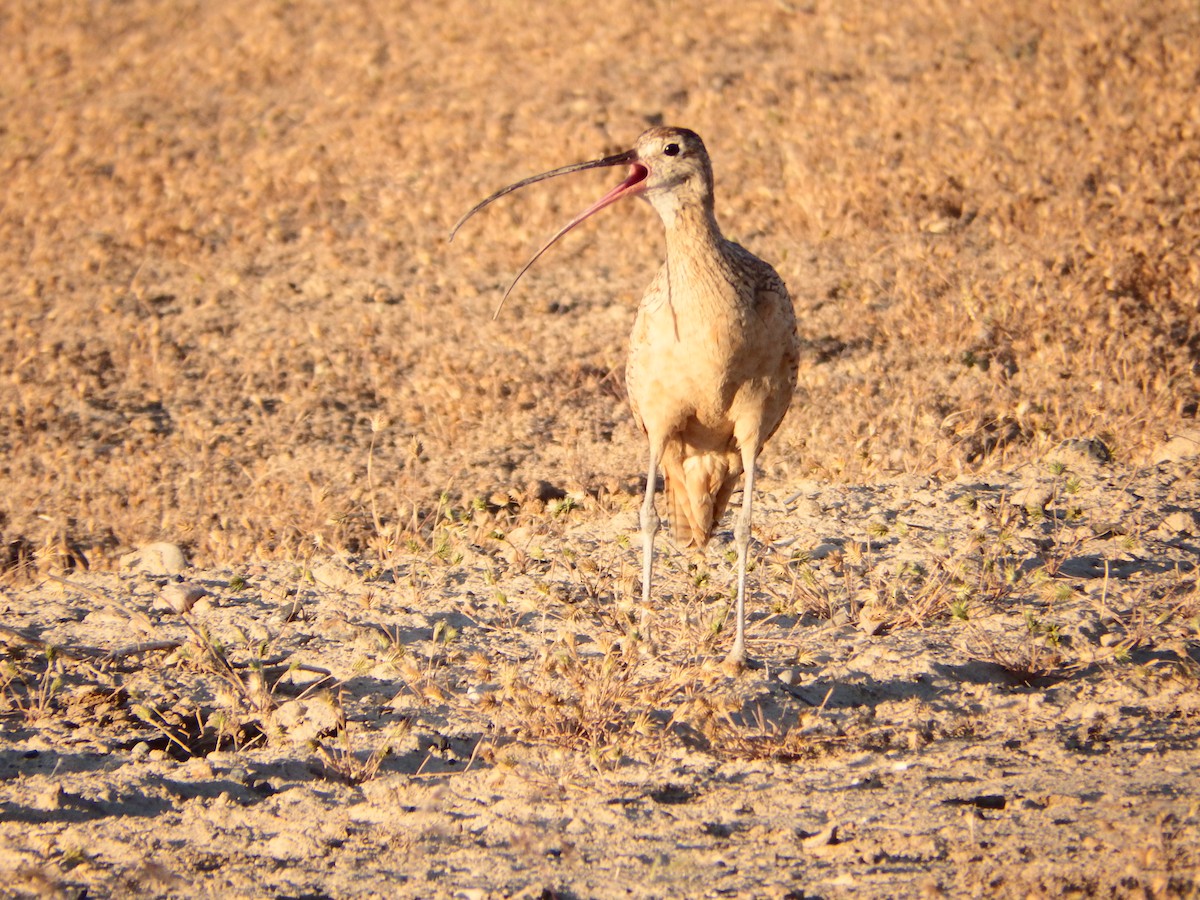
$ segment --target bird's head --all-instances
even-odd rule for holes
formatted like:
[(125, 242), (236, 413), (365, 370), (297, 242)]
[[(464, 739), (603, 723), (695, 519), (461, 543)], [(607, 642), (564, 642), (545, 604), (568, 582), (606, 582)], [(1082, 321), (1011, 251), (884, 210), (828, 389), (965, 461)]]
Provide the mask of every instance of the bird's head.
[(639, 137), (634, 147), (635, 165), (646, 169), (641, 192), (655, 208), (668, 226), (681, 210), (693, 207), (712, 209), (713, 178), (710, 160), (702, 140), (698, 134), (686, 129), (671, 127), (656, 127), (647, 130)]
[(711, 213), (713, 183), (711, 165), (702, 140), (696, 133), (682, 128), (657, 126), (644, 131), (631, 150), (597, 160), (569, 165), (521, 180), (498, 191), (476, 205), (456, 223), (450, 235), (450, 241), (470, 217), (497, 199), (518, 189), (543, 180), (592, 168), (629, 165), (627, 178), (569, 222), (549, 239), (521, 270), (510, 285), (496, 310), (496, 316), (519, 279), (556, 241), (590, 216), (626, 197), (644, 195), (669, 227), (682, 210), (695, 207)]

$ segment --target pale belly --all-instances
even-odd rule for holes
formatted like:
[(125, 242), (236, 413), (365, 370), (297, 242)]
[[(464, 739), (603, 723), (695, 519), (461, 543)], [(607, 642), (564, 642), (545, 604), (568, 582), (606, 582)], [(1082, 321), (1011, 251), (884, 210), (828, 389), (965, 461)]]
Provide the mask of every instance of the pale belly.
[(758, 428), (769, 433), (781, 418), (791, 393), (790, 377), (783, 350), (762, 352), (779, 342), (764, 339), (762, 322), (750, 311), (734, 323), (729, 315), (721, 320), (692, 318), (692, 328), (671, 321), (669, 308), (655, 316), (656, 321), (639, 321), (641, 340), (634, 342), (626, 372), (631, 406), (640, 424), (651, 434), (678, 435), (694, 449), (731, 450), (735, 447), (735, 428), (739, 421), (758, 420)]

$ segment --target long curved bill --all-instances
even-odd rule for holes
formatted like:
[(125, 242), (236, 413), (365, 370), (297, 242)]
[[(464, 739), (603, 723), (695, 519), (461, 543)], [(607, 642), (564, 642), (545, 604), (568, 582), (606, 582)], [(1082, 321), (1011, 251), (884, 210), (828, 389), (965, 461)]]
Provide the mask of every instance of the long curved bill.
[(643, 190), (648, 170), (637, 162), (636, 151), (631, 151), (597, 160), (565, 166), (539, 175), (535, 175), (503, 188), (479, 203), (464, 215), (454, 226), (449, 237), (451, 241), (464, 223), (477, 212), (499, 198), (518, 189), (543, 180), (592, 168), (609, 167), (628, 164), (632, 167), (627, 178), (555, 233), (518, 273), (504, 294), (493, 315), (493, 321), (497, 318), (505, 302), (522, 276), (555, 242), (593, 214), (627, 196), (636, 195)]

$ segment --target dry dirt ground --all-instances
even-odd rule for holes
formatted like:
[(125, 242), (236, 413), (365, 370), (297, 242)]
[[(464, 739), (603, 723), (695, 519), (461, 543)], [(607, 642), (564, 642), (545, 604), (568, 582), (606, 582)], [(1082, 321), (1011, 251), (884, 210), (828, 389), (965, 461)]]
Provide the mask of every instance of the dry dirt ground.
[[(409, 4), (65, 2), (10, 0), (0, 17), (0, 895), (49, 897), (1200, 896), (1200, 254), (1200, 9), (1194, 2), (786, 3)], [(541, 260), (493, 323), (490, 310), (536, 244), (615, 182), (611, 170), (529, 188), (488, 209), (447, 245), (448, 227), (481, 196), (524, 175), (626, 149), (646, 125), (665, 121), (701, 132), (715, 161), (718, 215), (728, 233), (777, 266), (795, 297), (803, 345), (797, 401), (761, 461), (748, 644), (759, 666), (733, 677), (721, 669), (731, 585), (728, 522), (704, 555), (664, 547), (649, 618), (639, 606), (636, 518), (644, 451), (625, 406), (622, 355), (637, 299), (662, 258), (661, 227), (644, 203), (607, 210)]]

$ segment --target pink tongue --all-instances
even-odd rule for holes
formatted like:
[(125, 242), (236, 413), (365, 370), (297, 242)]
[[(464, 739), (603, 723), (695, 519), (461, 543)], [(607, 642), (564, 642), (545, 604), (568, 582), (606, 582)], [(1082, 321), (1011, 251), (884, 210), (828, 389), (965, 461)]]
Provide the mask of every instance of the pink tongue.
[(645, 188), (642, 185), (649, 171), (639, 163), (633, 163), (627, 179), (612, 189), (599, 200), (573, 219), (550, 239), (548, 243), (535, 255), (534, 261), (557, 240), (583, 221), (592, 215), (626, 196), (638, 193)]
[(525, 265), (511, 283), (494, 312), (493, 319), (497, 317), (509, 295), (523, 274), (558, 240), (586, 219), (608, 206), (627, 196), (635, 195), (644, 190), (644, 182), (648, 174), (646, 167), (638, 163), (633, 163), (628, 176), (623, 182), (616, 186), (600, 199), (574, 218), (555, 234), (547, 242)]

